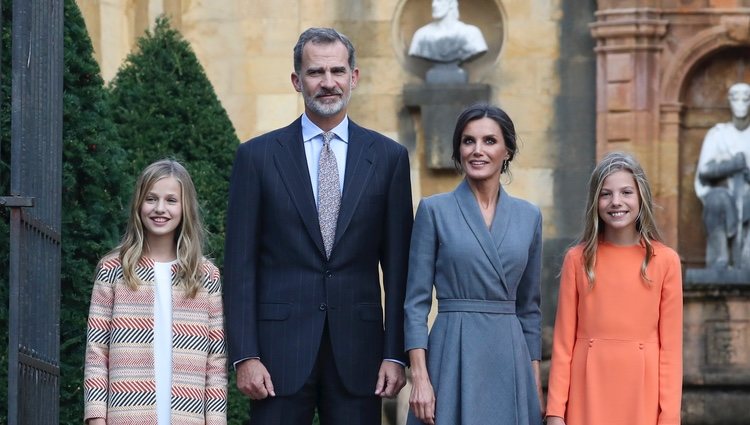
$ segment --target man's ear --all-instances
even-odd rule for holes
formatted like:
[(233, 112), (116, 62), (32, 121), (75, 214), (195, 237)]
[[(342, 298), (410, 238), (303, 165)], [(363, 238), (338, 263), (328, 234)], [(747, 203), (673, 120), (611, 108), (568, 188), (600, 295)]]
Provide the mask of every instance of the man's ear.
[(351, 75), (351, 87), (352, 89), (356, 88), (358, 83), (359, 77), (359, 70), (358, 68), (354, 68)]
[(291, 75), (291, 81), (293, 85), (293, 86), (297, 92), (301, 92), (302, 91), (302, 87), (301, 80), (298, 75), (294, 72)]

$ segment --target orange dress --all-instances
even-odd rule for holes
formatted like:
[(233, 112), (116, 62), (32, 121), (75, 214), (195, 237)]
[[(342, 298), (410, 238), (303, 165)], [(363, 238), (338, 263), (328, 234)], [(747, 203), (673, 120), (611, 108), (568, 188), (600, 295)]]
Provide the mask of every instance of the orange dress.
[(651, 281), (647, 284), (641, 279), (640, 270), (645, 253), (643, 245), (621, 246), (599, 242), (595, 270), (595, 285), (591, 290), (583, 267), (582, 246), (573, 247), (567, 253), (563, 264), (555, 327), (546, 415), (564, 417), (567, 425), (679, 425), (682, 378), (682, 284), (680, 259), (673, 250), (654, 241), (654, 255), (647, 269), (647, 275)]

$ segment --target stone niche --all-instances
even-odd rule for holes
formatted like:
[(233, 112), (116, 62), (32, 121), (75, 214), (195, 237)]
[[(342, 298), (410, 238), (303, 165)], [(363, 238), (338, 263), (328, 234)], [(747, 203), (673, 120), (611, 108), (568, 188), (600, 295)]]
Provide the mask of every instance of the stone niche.
[[(710, 127), (717, 123), (731, 121), (731, 115), (726, 98), (729, 86), (736, 82), (750, 82), (750, 0), (713, 1), (709, 0), (612, 0), (598, 2), (599, 9), (590, 29), (597, 43), (597, 158), (616, 149), (634, 153), (646, 169), (658, 207), (657, 220), (668, 245), (677, 249), (686, 269), (704, 268), (705, 236), (701, 217), (702, 206), (693, 189), (694, 174), (703, 138)], [(750, 424), (750, 270), (746, 279), (735, 279), (733, 283), (684, 280), (684, 352), (683, 424)]]
[(454, 165), (451, 158), (452, 148), (452, 136), (457, 116), (465, 107), (478, 102), (491, 102), (492, 92), (490, 85), (478, 82), (497, 64), (505, 35), (503, 6), (494, 0), (459, 1), (460, 21), (479, 27), (487, 44), (487, 52), (460, 65), (468, 81), (464, 82), (426, 82), (426, 74), (437, 70), (436, 63), (423, 59), (409, 56), (407, 52), (415, 31), (420, 27), (432, 21), (431, 12), (431, 2), (426, 0), (402, 0), (398, 4), (393, 25), (392, 39), (394, 50), (404, 69), (422, 81), (406, 83), (402, 90), (403, 102), (413, 119), (413, 124), (419, 127), (415, 133), (420, 134), (424, 152), (424, 162), (427, 168), (434, 171), (454, 171)]

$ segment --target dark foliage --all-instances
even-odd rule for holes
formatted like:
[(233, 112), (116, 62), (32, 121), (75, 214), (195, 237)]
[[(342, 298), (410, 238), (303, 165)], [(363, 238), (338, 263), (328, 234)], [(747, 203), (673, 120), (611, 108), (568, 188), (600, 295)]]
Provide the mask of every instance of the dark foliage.
[(106, 94), (98, 65), (93, 56), (93, 48), (79, 9), (74, 0), (65, 0), (64, 29), (63, 170), (62, 258), (61, 301), (61, 353), (60, 424), (79, 424), (83, 416), (82, 409), (83, 405), (82, 390), (86, 323), (95, 266), (99, 259), (117, 244), (124, 227), (128, 190), (132, 184), (132, 173), (128, 172), (124, 151), (118, 146), (116, 133), (107, 109)]
[[(74, 0), (64, 0), (63, 175), (60, 347), (60, 424), (80, 424), (82, 417), (82, 388), (86, 322), (94, 269), (99, 258), (117, 243), (123, 221), (123, 188), (129, 186), (130, 175), (124, 173), (124, 152), (118, 147), (113, 126), (107, 112), (106, 95), (83, 19)], [(11, 1), (3, 0), (2, 64), (2, 107), (0, 115), (0, 130), (2, 137), (2, 155), (0, 159), (0, 192), (8, 194), (10, 160), (11, 20)], [(7, 272), (0, 275), (1, 298), (0, 317), (3, 339), (7, 338)], [(0, 237), (0, 270), (7, 270), (8, 237)], [(1, 212), (0, 235), (7, 236), (7, 212)], [(2, 381), (6, 383), (7, 359), (5, 351), (2, 360)], [(3, 384), (1, 404), (7, 406), (7, 387)], [(0, 423), (4, 423), (6, 418), (0, 416)]]
[[(82, 17), (74, 0), (65, 0), (64, 7), (63, 204), (62, 218), (61, 351), (60, 424), (79, 424), (82, 418), (82, 389), (86, 323), (93, 273), (98, 259), (116, 245), (124, 227), (126, 210), (135, 177), (146, 164), (163, 157), (174, 157), (186, 165), (195, 181), (210, 236), (207, 250), (220, 266), (223, 255), (224, 219), (229, 174), (234, 151), (238, 143), (232, 125), (190, 47), (164, 18), (159, 20), (153, 33), (148, 33), (139, 41), (138, 52), (131, 55), (113, 82), (110, 94), (105, 90)], [(8, 195), (10, 174), (10, 114), (11, 0), (2, 0), (3, 17), (0, 95), (0, 195)], [(7, 382), (8, 276), (6, 271), (0, 277), (0, 382)], [(0, 270), (8, 271), (8, 211), (0, 208)], [(230, 423), (239, 424), (247, 417), (247, 401), (232, 387), (230, 399)], [(0, 385), (0, 404), (7, 407), (7, 385)], [(6, 423), (6, 409), (0, 409), (0, 423)]]
[[(159, 18), (154, 29), (139, 39), (137, 51), (129, 56), (110, 86), (110, 108), (119, 136), (120, 144), (127, 152), (130, 173), (135, 176), (149, 163), (165, 157), (170, 157), (181, 161), (189, 171), (195, 183), (205, 224), (208, 232), (207, 254), (221, 267), (223, 258), (224, 226), (230, 172), (238, 140), (232, 125), (201, 65), (189, 45), (175, 29), (171, 28), (167, 18)], [(239, 425), (247, 418), (248, 402), (236, 389), (234, 382), (230, 382), (229, 423)]]
[[(10, 29), (12, 0), (3, 0), (0, 4), (2, 8), (2, 30), (0, 34), (0, 163), (0, 196), (6, 196), (10, 194), (10, 106), (11, 84), (10, 73), (11, 57), (10, 50), (11, 44), (10, 40), (11, 34)], [(9, 210), (0, 206), (0, 384), (0, 402), (3, 406), (0, 410), (0, 423), (7, 423), (7, 383), (8, 347), (9, 267)]]
[(138, 42), (138, 50), (129, 56), (111, 84), (110, 104), (113, 118), (118, 130), (121, 145), (127, 152), (131, 174), (135, 175), (149, 163), (165, 157), (172, 157), (182, 162), (190, 172), (196, 186), (205, 224), (209, 234), (208, 253), (220, 266), (223, 258), (224, 225), (229, 176), (234, 154), (238, 141), (231, 123), (203, 69), (189, 45), (176, 30), (171, 28), (166, 18), (159, 18), (153, 31), (149, 31)]

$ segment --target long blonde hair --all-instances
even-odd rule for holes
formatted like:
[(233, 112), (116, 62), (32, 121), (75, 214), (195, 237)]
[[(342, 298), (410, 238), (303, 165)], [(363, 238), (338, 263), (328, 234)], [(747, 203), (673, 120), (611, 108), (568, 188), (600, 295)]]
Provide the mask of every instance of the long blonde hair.
[(177, 267), (176, 278), (190, 297), (194, 297), (202, 284), (203, 246), (205, 237), (195, 187), (187, 170), (177, 161), (170, 159), (163, 159), (146, 167), (140, 175), (136, 183), (135, 190), (132, 197), (126, 231), (119, 245), (111, 251), (109, 255), (119, 257), (122, 265), (124, 281), (130, 289), (137, 290), (141, 280), (136, 273), (136, 267), (143, 255), (145, 242), (144, 229), (140, 214), (140, 208), (153, 185), (159, 180), (170, 177), (175, 178), (181, 187), (182, 195), (182, 219), (175, 232)]
[(636, 220), (636, 228), (640, 235), (641, 242), (645, 245), (646, 253), (641, 266), (641, 277), (645, 283), (651, 282), (646, 273), (646, 269), (654, 254), (653, 241), (663, 241), (655, 222), (653, 210), (653, 196), (646, 175), (638, 161), (632, 155), (621, 152), (613, 152), (606, 155), (597, 165), (593, 171), (589, 180), (587, 206), (585, 211), (583, 232), (577, 244), (583, 245), (583, 256), (584, 268), (589, 281), (589, 286), (593, 287), (595, 279), (594, 270), (599, 239), (604, 230), (604, 226), (598, 212), (598, 199), (605, 179), (610, 175), (618, 171), (627, 171), (633, 175), (638, 191), (640, 207)]

